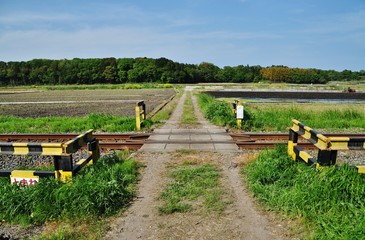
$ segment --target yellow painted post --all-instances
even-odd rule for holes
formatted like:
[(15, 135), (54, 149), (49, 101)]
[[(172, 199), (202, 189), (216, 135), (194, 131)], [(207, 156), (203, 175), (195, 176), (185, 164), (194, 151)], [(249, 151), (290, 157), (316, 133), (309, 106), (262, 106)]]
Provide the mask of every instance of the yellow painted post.
[(141, 130), (141, 125), (143, 121), (146, 117), (146, 107), (144, 101), (140, 101), (136, 103), (135, 111), (136, 113), (136, 128), (138, 131)]
[(294, 161), (295, 159), (296, 161), (296, 155), (294, 151), (294, 147), (297, 146), (298, 138), (298, 133), (297, 133), (292, 129), (290, 129), (289, 132), (288, 149), (288, 155), (292, 157)]
[(72, 180), (73, 172), (71, 171), (55, 170), (55, 175), (56, 179), (57, 179), (64, 183), (71, 182)]
[(137, 104), (135, 108), (136, 116), (136, 128), (138, 131), (141, 130), (141, 123), (140, 112), (140, 108), (138, 104)]
[(239, 129), (240, 129), (242, 125), (242, 119), (238, 119), (236, 120), (237, 126)]
[(242, 123), (244, 118), (244, 108), (237, 99), (236, 101), (235, 99), (236, 109), (236, 123), (238, 128), (240, 129), (242, 127)]
[(55, 177), (55, 178), (61, 181), (62, 182), (68, 182), (72, 180), (73, 172), (73, 166), (72, 155), (70, 154), (64, 154), (66, 155), (58, 156), (54, 156)]
[(356, 167), (358, 171), (357, 172), (361, 174), (365, 174), (365, 166), (356, 166)]

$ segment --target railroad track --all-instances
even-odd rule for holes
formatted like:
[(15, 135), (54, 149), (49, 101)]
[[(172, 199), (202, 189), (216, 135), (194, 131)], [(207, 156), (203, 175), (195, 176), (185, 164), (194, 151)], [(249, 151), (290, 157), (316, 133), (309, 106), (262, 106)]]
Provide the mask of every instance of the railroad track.
[[(146, 143), (189, 143), (189, 141), (180, 140), (166, 141), (160, 141), (148, 140), (148, 137), (152, 134), (146, 133), (137, 133), (109, 134), (97, 133), (93, 135), (100, 141), (100, 147), (104, 150), (117, 150), (128, 149), (135, 150), (141, 148)], [(253, 133), (247, 134), (235, 133), (231, 133), (232, 141), (214, 142), (215, 143), (230, 143), (234, 142), (236, 144), (242, 149), (255, 149), (272, 148), (278, 144), (285, 144), (288, 139), (288, 134), (282, 133), (277, 134)], [(62, 142), (67, 141), (79, 135), (76, 134), (0, 134), (0, 142)], [(324, 134), (329, 137), (342, 136), (353, 137), (365, 137), (365, 134)], [(299, 142), (299, 145), (305, 148), (314, 148), (313, 144), (305, 142)], [(212, 141), (200, 141), (198, 142), (194, 141), (194, 143), (199, 143), (203, 144), (208, 143), (212, 143)]]

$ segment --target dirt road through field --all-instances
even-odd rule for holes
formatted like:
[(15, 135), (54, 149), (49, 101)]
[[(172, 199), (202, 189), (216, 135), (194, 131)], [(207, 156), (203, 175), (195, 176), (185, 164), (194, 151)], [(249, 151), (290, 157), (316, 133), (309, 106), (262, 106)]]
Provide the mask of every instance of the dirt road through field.
[[(192, 96), (195, 113), (199, 124), (192, 126), (184, 126), (180, 124), (183, 107), (188, 91), (192, 91), (193, 87), (187, 87), (172, 116), (161, 129), (156, 130), (155, 138), (165, 138), (167, 142), (172, 139), (181, 138), (190, 140), (190, 144), (181, 146), (171, 143), (147, 146), (143, 148), (135, 155), (135, 159), (145, 164), (138, 187), (137, 197), (129, 209), (120, 217), (114, 219), (110, 226), (110, 230), (106, 235), (105, 239), (125, 239), (129, 240), (138, 239), (251, 239), (288, 239), (285, 235), (285, 229), (277, 223), (267, 214), (257, 210), (241, 179), (239, 166), (245, 162), (248, 157), (247, 153), (241, 151), (231, 142), (221, 144), (223, 139), (228, 139), (228, 135), (224, 130), (212, 125), (204, 119), (198, 107), (196, 97)], [(184, 213), (159, 214), (158, 207), (163, 204), (160, 198), (161, 193), (171, 180), (169, 174), (171, 166), (175, 166), (186, 160), (207, 163), (217, 166), (220, 170), (220, 184), (223, 188), (225, 193), (221, 200), (226, 203), (223, 213), (211, 212), (196, 208)], [(201, 138), (208, 143), (202, 144)]]

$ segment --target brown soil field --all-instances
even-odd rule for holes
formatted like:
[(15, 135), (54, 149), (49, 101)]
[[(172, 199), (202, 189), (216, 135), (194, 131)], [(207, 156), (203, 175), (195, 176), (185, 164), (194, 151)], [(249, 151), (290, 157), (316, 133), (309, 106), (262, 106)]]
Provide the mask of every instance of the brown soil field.
[(121, 116), (134, 116), (136, 101), (145, 100), (147, 114), (148, 113), (175, 94), (175, 89), (129, 89), (127, 90), (61, 90), (43, 91), (21, 92), (0, 92), (0, 115), (23, 117), (67, 116), (84, 116), (93, 113), (103, 113)]

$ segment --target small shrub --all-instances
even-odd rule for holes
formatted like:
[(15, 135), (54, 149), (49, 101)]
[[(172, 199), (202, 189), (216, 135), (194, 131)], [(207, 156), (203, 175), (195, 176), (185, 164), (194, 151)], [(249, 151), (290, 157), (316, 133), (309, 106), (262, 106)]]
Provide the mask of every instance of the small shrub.
[(227, 103), (216, 100), (213, 97), (206, 94), (199, 94), (198, 99), (199, 105), (203, 112), (205, 117), (213, 123), (217, 125), (224, 126), (234, 126), (236, 120), (231, 108), (229, 104)]

